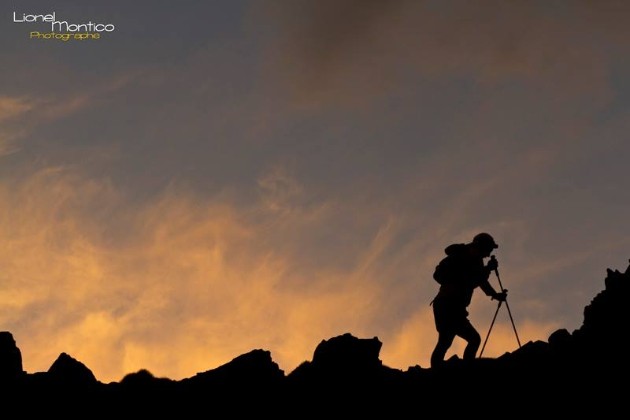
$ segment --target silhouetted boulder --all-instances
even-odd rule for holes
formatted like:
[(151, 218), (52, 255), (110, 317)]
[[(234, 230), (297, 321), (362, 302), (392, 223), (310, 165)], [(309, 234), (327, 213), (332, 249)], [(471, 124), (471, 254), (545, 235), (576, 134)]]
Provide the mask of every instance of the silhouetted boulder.
[(82, 363), (65, 353), (61, 353), (51, 366), (48, 371), (28, 374), (25, 379), (14, 392), (26, 393), (30, 397), (48, 401), (52, 404), (60, 404), (64, 406), (64, 413), (69, 414), (76, 410), (81, 411), (76, 404), (62, 404), (69, 398), (76, 400), (78, 399), (85, 404), (99, 399), (103, 396), (99, 392), (103, 384), (99, 382), (91, 371)]
[(229, 362), (214, 369), (199, 373), (190, 378), (185, 379), (181, 381), (184, 385), (218, 389), (249, 388), (260, 386), (271, 386), (278, 385), (284, 377), (284, 371), (279, 368), (278, 364), (273, 361), (270, 352), (262, 349), (256, 349), (239, 356)]
[(548, 339), (548, 343), (553, 347), (564, 348), (571, 344), (572, 337), (568, 330), (564, 328), (557, 330), (550, 335)]
[(48, 376), (49, 380), (59, 385), (75, 387), (88, 387), (96, 385), (98, 382), (92, 371), (83, 364), (66, 353), (61, 353), (48, 370)]
[(369, 339), (358, 338), (349, 333), (321, 341), (315, 349), (312, 362), (315, 367), (319, 369), (338, 370), (358, 370), (379, 368), (383, 365), (379, 357), (382, 345), (381, 341), (376, 337)]
[(145, 369), (141, 369), (136, 372), (125, 375), (119, 383), (113, 382), (107, 385), (107, 394), (110, 401), (115, 402), (114, 407), (120, 406), (125, 407), (128, 416), (137, 415), (159, 414), (163, 417), (166, 413), (162, 411), (168, 407), (172, 408), (180, 401), (181, 395), (178, 391), (177, 381), (172, 380), (168, 378), (157, 378), (149, 371)]
[(168, 378), (157, 378), (149, 371), (145, 369), (140, 369), (139, 371), (125, 375), (120, 382), (120, 384), (130, 389), (150, 389), (155, 390), (162, 387), (166, 387), (174, 382), (174, 381)]
[[(313, 360), (304, 362), (287, 376), (288, 388), (291, 392), (298, 392), (290, 395), (296, 400), (314, 398), (320, 400), (324, 398), (334, 400), (346, 396), (348, 390), (353, 390), (363, 398), (383, 392), (393, 390), (397, 380), (401, 379), (403, 374), (401, 370), (393, 369), (383, 365), (379, 357), (382, 344), (378, 338), (358, 338), (349, 333), (321, 341), (314, 351)], [(299, 391), (306, 391), (305, 395)]]
[(377, 337), (366, 339), (358, 338), (349, 333), (321, 341), (315, 350), (312, 361), (304, 362), (288, 375), (293, 379), (302, 381), (328, 378), (332, 375), (336, 377), (341, 376), (348, 378), (360, 374), (371, 373), (383, 366), (379, 356), (382, 344)]
[(630, 311), (628, 311), (626, 306), (630, 291), (630, 267), (624, 274), (616, 270), (607, 269), (607, 276), (605, 279), (605, 290), (597, 294), (592, 300), (590, 304), (585, 307), (584, 312), (584, 320), (583, 324), (579, 330), (581, 336), (587, 339), (595, 339), (610, 338), (618, 336), (620, 331), (616, 328), (620, 324), (628, 325), (627, 322), (630, 318)]
[(17, 346), (12, 334), (7, 331), (2, 331), (0, 334), (0, 383), (12, 382), (20, 378), (24, 375), (21, 352)]

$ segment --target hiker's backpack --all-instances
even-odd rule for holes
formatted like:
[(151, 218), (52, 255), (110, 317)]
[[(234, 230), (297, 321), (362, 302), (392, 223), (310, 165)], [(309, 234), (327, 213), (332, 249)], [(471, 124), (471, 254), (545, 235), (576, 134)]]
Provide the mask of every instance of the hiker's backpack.
[(441, 285), (449, 283), (453, 281), (457, 276), (457, 270), (455, 258), (451, 255), (448, 255), (442, 259), (436, 267), (433, 276), (434, 280)]

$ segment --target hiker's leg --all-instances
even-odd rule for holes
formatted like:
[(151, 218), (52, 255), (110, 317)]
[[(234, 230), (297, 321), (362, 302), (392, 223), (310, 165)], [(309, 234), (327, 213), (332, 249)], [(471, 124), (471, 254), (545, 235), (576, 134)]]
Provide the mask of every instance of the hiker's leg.
[(478, 349), (481, 343), (481, 338), (478, 332), (473, 326), (467, 318), (465, 323), (463, 322), (459, 329), (457, 335), (464, 339), (467, 343), (466, 347), (463, 354), (463, 360), (470, 360), (475, 359)]
[(443, 333), (439, 333), (438, 341), (432, 353), (431, 358), (431, 367), (436, 367), (443, 363), (446, 353), (452, 344), (455, 336), (454, 334)]
[(456, 323), (452, 313), (452, 309), (443, 302), (437, 300), (433, 302), (433, 311), (435, 324), (438, 335), (438, 340), (434, 349), (431, 355), (431, 367), (435, 367), (443, 363), (446, 353), (450, 347), (456, 335)]

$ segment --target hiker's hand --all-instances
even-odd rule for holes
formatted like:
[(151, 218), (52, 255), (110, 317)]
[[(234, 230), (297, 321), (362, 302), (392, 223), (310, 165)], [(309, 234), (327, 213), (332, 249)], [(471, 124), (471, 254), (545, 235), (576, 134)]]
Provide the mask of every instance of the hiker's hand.
[(493, 271), (497, 270), (498, 266), (498, 260), (495, 258), (491, 258), (488, 262), (486, 266), (489, 271)]
[(492, 298), (502, 302), (506, 300), (507, 296), (507, 290), (505, 290), (499, 293), (494, 293), (496, 294)]

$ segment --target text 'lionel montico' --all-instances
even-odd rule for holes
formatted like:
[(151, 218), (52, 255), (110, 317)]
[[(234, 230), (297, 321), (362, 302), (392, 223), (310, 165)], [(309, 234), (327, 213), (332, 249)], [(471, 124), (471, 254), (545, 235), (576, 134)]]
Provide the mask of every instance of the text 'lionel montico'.
[(91, 21), (80, 23), (70, 23), (65, 20), (57, 20), (56, 16), (56, 12), (53, 12), (45, 14), (31, 14), (23, 13), (19, 14), (13, 11), (13, 22), (18, 23), (50, 23), (52, 32), (113, 32), (115, 29), (115, 25), (110, 23), (96, 23)]

